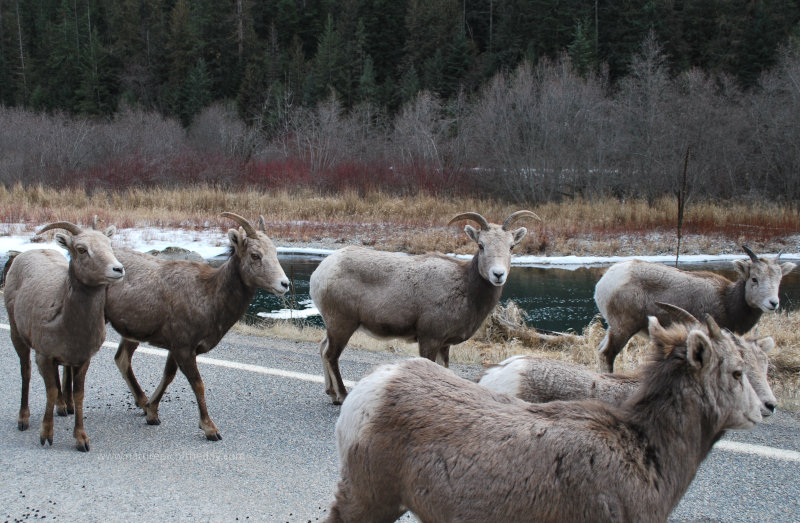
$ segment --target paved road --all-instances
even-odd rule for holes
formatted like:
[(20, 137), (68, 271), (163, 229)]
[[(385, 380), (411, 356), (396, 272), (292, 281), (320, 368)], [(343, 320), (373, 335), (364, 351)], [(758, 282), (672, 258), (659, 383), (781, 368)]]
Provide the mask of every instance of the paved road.
[[(42, 449), (37, 435), (44, 405), (43, 384), (34, 366), (31, 394), (31, 429), (22, 433), (15, 428), (19, 397), (19, 364), (6, 330), (0, 328), (0, 365), (6, 369), (0, 382), (0, 521), (55, 519), (66, 521), (161, 521), (166, 520), (303, 522), (324, 519), (337, 477), (333, 430), (339, 407), (331, 406), (320, 383), (265, 373), (262, 367), (300, 373), (321, 374), (316, 345), (229, 334), (208, 357), (244, 365), (201, 364), (210, 412), (224, 438), (221, 442), (208, 442), (199, 428), (194, 396), (184, 377), (179, 373), (161, 404), (161, 426), (146, 426), (113, 363), (114, 348), (105, 348), (94, 358), (86, 382), (86, 427), (91, 439), (91, 453), (76, 452), (72, 435), (72, 418), (56, 418), (54, 445)], [(716, 448), (704, 464), (687, 495), (671, 518), (675, 521), (800, 521), (800, 429), (800, 415), (781, 412), (749, 433), (733, 433), (726, 439), (794, 451), (776, 458)], [(348, 349), (341, 359), (345, 379), (356, 380), (376, 364), (395, 357)], [(140, 350), (134, 358), (134, 367), (146, 392), (153, 391), (159, 379), (164, 356)], [(478, 368), (459, 366), (456, 371), (467, 378), (476, 376)], [(0, 323), (8, 324), (2, 308)]]

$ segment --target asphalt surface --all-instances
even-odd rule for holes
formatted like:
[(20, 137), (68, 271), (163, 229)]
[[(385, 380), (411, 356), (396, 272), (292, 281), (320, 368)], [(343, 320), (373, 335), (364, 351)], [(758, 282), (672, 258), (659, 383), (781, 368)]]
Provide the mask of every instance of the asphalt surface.
[[(41, 447), (38, 434), (45, 401), (43, 384), (34, 363), (31, 382), (31, 428), (23, 433), (16, 428), (20, 389), (19, 364), (6, 329), (0, 329), (0, 364), (6, 369), (0, 383), (0, 521), (56, 519), (64, 521), (163, 521), (167, 520), (300, 522), (324, 520), (338, 477), (333, 429), (340, 407), (331, 405), (321, 383), (204, 363), (199, 366), (205, 383), (210, 415), (219, 428), (224, 440), (208, 442), (199, 428), (194, 394), (180, 372), (161, 402), (159, 426), (147, 426), (113, 362), (114, 348), (103, 348), (93, 360), (86, 380), (85, 423), (91, 446), (89, 454), (76, 451), (72, 434), (73, 418), (56, 418), (53, 446)], [(671, 517), (671, 521), (800, 521), (800, 462), (715, 448), (704, 463), (686, 495)], [(322, 376), (316, 344), (229, 334), (207, 356), (211, 358)], [(800, 452), (800, 415), (781, 411), (751, 431), (731, 433), (725, 439)], [(340, 361), (345, 379), (356, 380), (377, 364), (397, 357), (348, 348)], [(133, 367), (146, 393), (152, 392), (160, 379), (165, 357), (140, 351), (134, 356)], [(466, 366), (453, 369), (466, 378), (475, 378), (480, 369)], [(0, 323), (8, 324), (5, 309), (0, 306)], [(109, 328), (109, 341), (117, 339), (116, 333)], [(402, 520), (415, 520), (407, 514)]]

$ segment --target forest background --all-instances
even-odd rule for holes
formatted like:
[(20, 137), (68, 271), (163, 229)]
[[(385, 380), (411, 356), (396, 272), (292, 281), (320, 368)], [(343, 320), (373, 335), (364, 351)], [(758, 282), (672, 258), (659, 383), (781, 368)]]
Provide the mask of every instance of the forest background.
[(566, 199), (641, 198), (651, 205), (680, 186), (686, 158), (687, 198), (744, 203), (771, 200), (797, 212), (800, 202), (800, 2), (786, 0), (584, 1), (527, 0), (271, 0), (123, 0), (0, 0), (0, 180), (7, 188), (16, 183), (101, 189), (191, 184), (268, 189), (303, 187), (328, 192), (351, 188), (406, 194), (476, 195), (532, 205)]

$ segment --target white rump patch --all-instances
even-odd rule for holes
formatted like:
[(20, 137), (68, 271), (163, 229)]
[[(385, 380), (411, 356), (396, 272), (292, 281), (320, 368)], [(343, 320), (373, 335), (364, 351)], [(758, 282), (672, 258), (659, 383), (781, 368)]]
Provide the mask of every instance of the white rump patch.
[(481, 378), (479, 384), (498, 392), (505, 393), (517, 397), (521, 389), (522, 375), (526, 372), (528, 365), (527, 358), (523, 355), (516, 355), (505, 360), (496, 366), (489, 368)]
[(347, 451), (351, 446), (360, 440), (368, 422), (381, 402), (382, 392), (391, 377), (397, 370), (397, 364), (383, 364), (357, 382), (342, 404), (339, 417), (336, 424), (336, 436), (340, 467), (344, 461)]

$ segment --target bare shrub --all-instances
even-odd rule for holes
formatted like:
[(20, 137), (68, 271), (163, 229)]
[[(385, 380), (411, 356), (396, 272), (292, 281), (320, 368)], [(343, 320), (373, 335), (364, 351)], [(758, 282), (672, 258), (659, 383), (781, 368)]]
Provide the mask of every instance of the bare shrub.
[(221, 154), (245, 162), (249, 160), (255, 151), (262, 147), (262, 141), (256, 128), (247, 126), (238, 116), (234, 108), (229, 105), (215, 103), (201, 111), (194, 119), (188, 131), (189, 142), (192, 148), (199, 152)]

